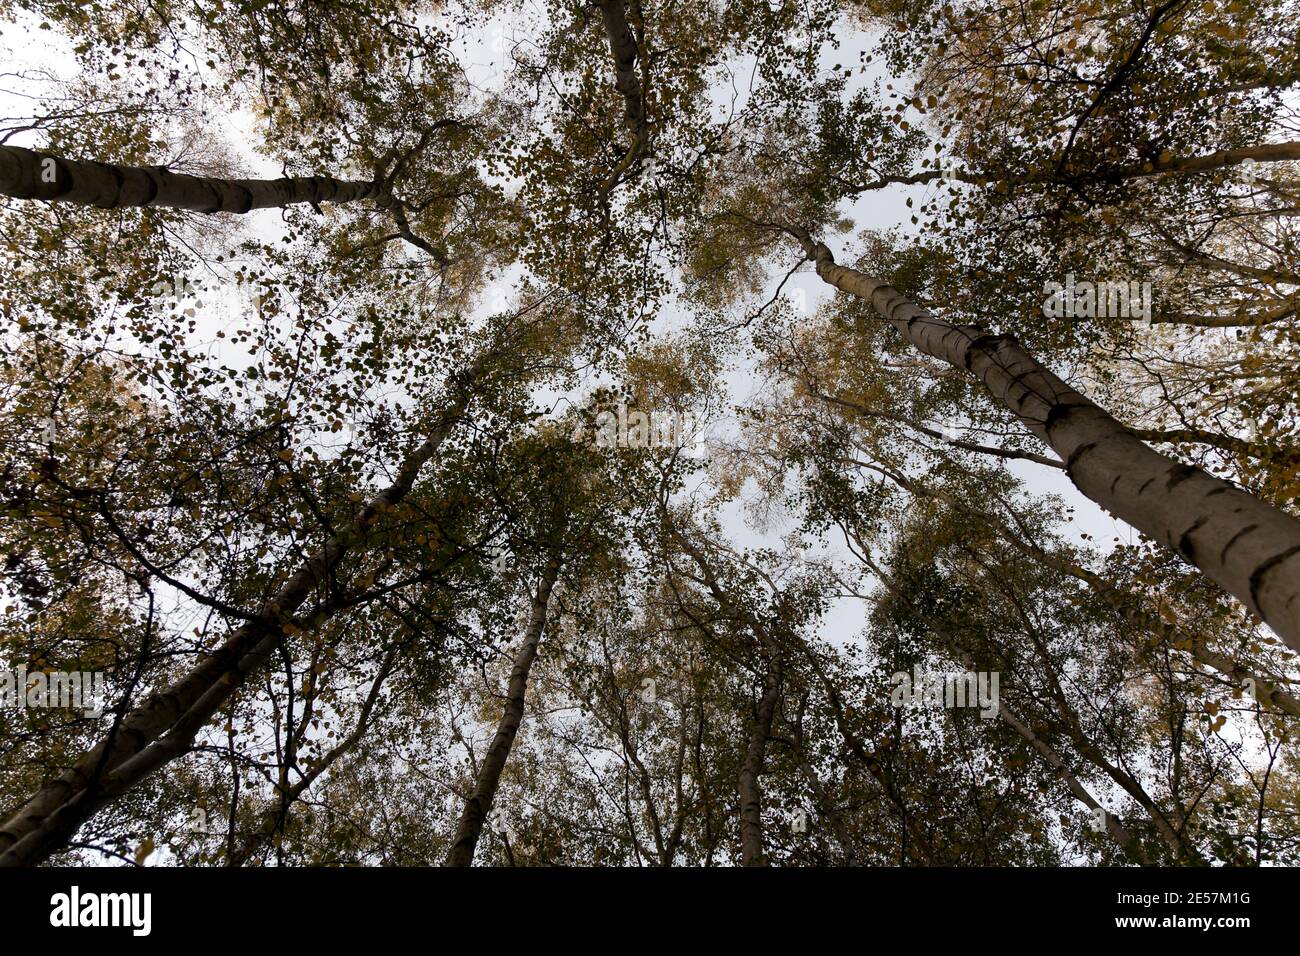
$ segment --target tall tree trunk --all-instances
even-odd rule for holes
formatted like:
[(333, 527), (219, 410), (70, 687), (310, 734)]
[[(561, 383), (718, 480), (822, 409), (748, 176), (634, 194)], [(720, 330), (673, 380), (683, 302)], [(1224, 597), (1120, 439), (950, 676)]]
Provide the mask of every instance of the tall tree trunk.
[(988, 177), (952, 168), (931, 170), (913, 174), (887, 176), (854, 186), (853, 192), (860, 193), (901, 184), (917, 185), (946, 180), (954, 180), (980, 186), (998, 183), (1013, 186), (1049, 185), (1074, 181), (1091, 182), (1118, 182), (1170, 174), (1187, 174), (1221, 170), (1248, 162), (1259, 163), (1285, 162), (1300, 159), (1300, 142), (1293, 141), (1223, 150), (1198, 156), (1167, 157), (1163, 160), (1138, 164), (1096, 168), (1078, 173), (1053, 169), (1029, 172), (1008, 178)]
[(1170, 174), (1183, 174), (1219, 170), (1248, 162), (1261, 163), (1284, 162), (1300, 159), (1300, 142), (1293, 141), (1216, 151), (1210, 154), (1188, 157), (1171, 157), (1151, 163), (1097, 171), (1096, 178), (1103, 179), (1122, 180)]
[[(94, 813), (165, 764), (188, 751), (197, 733), (249, 674), (263, 666), (282, 638), (284, 621), (306, 603), (318, 586), (328, 582), (345, 555), (364, 546), (365, 534), (381, 512), (403, 500), (409, 492), (420, 470), (435, 454), (464, 414), (481, 365), (478, 361), (455, 384), (451, 406), (441, 413), (427, 438), (404, 459), (396, 480), (360, 509), (350, 524), (334, 534), (314, 555), (300, 565), (271, 598), (216, 651), (175, 684), (146, 698), (120, 720), (109, 734), (64, 773), (47, 783), (0, 828), (0, 866), (37, 864), (68, 840)], [(327, 615), (338, 608), (327, 600), (316, 610)]]
[(1300, 651), (1300, 521), (1230, 483), (1152, 450), (1116, 419), (1061, 380), (1008, 336), (991, 334), (976, 326), (959, 326), (940, 320), (887, 284), (836, 263), (829, 249), (801, 229), (793, 229), (823, 281), (866, 301), (920, 350), (977, 376), (996, 400), (1008, 408), (1063, 460), (1067, 475), (1082, 493), (1119, 518), (1172, 549), (1256, 613), (1292, 648)]
[(492, 807), (502, 772), (506, 764), (523, 717), (529, 676), (547, 620), (549, 601), (561, 567), (561, 559), (554, 554), (544, 567), (541, 580), (533, 598), (530, 616), (523, 642), (515, 656), (508, 685), (506, 703), (494, 737), (479, 769), (472, 792), (465, 802), (453, 841), (445, 861), (446, 866), (470, 866), (485, 821)]
[(765, 866), (767, 862), (764, 853), (762, 814), (762, 793), (760, 782), (767, 746), (770, 739), (776, 708), (781, 694), (782, 672), (779, 651), (770, 650), (764, 681), (764, 689), (757, 706), (750, 728), (746, 754), (738, 780), (738, 791), (740, 802), (740, 837), (742, 866)]
[(321, 176), (271, 179), (224, 179), (173, 173), (162, 167), (142, 167), (69, 159), (19, 147), (0, 145), (0, 194), (16, 198), (77, 203), (103, 208), (164, 207), (207, 213), (224, 212), (242, 214), (252, 210), (300, 204), (342, 203), (387, 197), (382, 183), (375, 181), (350, 181)]
[(1036, 750), (1040, 753), (1044, 760), (1058, 772), (1072, 795), (1092, 812), (1101, 814), (1107, 833), (1127, 852), (1144, 865), (1152, 865), (1152, 861), (1144, 849), (1127, 830), (1115, 815), (1104, 809), (1070, 770), (1068, 765), (1058, 753), (1004, 705), (999, 703), (999, 716)]

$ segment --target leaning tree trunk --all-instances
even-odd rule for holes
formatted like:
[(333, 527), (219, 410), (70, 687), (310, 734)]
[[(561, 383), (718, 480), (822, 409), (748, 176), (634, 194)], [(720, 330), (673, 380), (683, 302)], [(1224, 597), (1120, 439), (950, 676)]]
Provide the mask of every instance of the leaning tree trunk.
[(1033, 170), (1009, 177), (987, 176), (954, 168), (938, 168), (919, 173), (884, 177), (855, 187), (857, 193), (881, 189), (893, 185), (913, 185), (934, 183), (943, 180), (954, 180), (978, 186), (999, 184), (1007, 186), (1031, 186), (1080, 181), (1113, 183), (1172, 174), (1188, 174), (1220, 170), (1248, 163), (1259, 164), (1300, 160), (1300, 142), (1290, 141), (1222, 150), (1198, 156), (1168, 156), (1144, 163), (1099, 168), (1081, 174), (1055, 170)]
[(470, 866), (485, 821), (492, 807), (500, 780), (523, 717), (529, 676), (546, 623), (550, 596), (559, 574), (561, 562), (558, 556), (552, 556), (544, 568), (538, 589), (533, 598), (530, 616), (523, 642), (514, 659), (508, 686), (505, 706), (495, 734), (478, 772), (473, 789), (465, 802), (453, 841), (445, 861), (445, 866)]
[(999, 703), (998, 715), (1033, 747), (1060, 776), (1070, 793), (1094, 814), (1100, 813), (1107, 832), (1121, 847), (1144, 865), (1152, 865), (1152, 861), (1144, 848), (1123, 825), (1118, 818), (1099, 803), (1073, 773), (1064, 759), (1026, 724), (1004, 705)]
[[(198, 733), (249, 674), (263, 667), (282, 638), (284, 623), (306, 603), (318, 586), (329, 581), (345, 556), (363, 546), (366, 533), (380, 514), (406, 497), (421, 469), (434, 455), (462, 417), (470, 399), (470, 388), (481, 367), (477, 362), (456, 382), (453, 403), (440, 414), (428, 437), (403, 461), (396, 480), (360, 509), (350, 524), (336, 532), (315, 554), (301, 564), (252, 619), (243, 624), (215, 652), (173, 685), (149, 696), (124, 717), (110, 733), (63, 774), (48, 782), (0, 828), (0, 866), (32, 865), (41, 862), (73, 836), (78, 828), (104, 806), (159, 768), (188, 751)], [(315, 610), (327, 615), (338, 608), (327, 602)]]
[(866, 301), (920, 350), (978, 377), (995, 399), (1015, 413), (1026, 426), (1057, 453), (1076, 488), (1103, 508), (1175, 551), (1260, 616), (1292, 648), (1300, 651), (1300, 521), (1232, 484), (1151, 449), (1111, 415), (1066, 384), (1019, 345), (1011, 336), (992, 334), (976, 326), (959, 326), (940, 320), (890, 286), (853, 269), (837, 265), (829, 249), (799, 229), (794, 230), (823, 281)]
[[(607, 195), (616, 186), (621, 176), (631, 168), (645, 152), (649, 139), (645, 92), (637, 71), (640, 52), (636, 39), (626, 19), (623, 0), (600, 0), (599, 4), (614, 65), (615, 86), (625, 103), (624, 124), (629, 136), (629, 147), (623, 158), (607, 176), (600, 186), (601, 195)], [(633, 0), (633, 11), (636, 12), (636, 0)]]
[(15, 146), (0, 146), (0, 194), (21, 199), (68, 202), (105, 208), (164, 207), (207, 213), (225, 212), (243, 214), (255, 209), (282, 207), (295, 204), (344, 203), (358, 200), (386, 198), (385, 186), (377, 181), (350, 181), (321, 176), (268, 179), (225, 179), (174, 173), (162, 167), (141, 167), (63, 158)]

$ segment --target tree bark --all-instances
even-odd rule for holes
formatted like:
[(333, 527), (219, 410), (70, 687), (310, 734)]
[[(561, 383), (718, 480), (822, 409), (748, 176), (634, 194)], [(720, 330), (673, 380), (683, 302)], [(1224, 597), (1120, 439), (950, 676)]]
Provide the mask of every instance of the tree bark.
[(1267, 163), (1300, 160), (1300, 142), (1285, 142), (1250, 147), (1222, 150), (1207, 155), (1188, 157), (1172, 157), (1162, 162), (1158, 160), (1153, 163), (1122, 167), (1110, 171), (1100, 170), (1096, 174), (1098, 178), (1131, 179), (1174, 173), (1193, 173), (1216, 170), (1239, 165), (1245, 162)]
[(782, 676), (779, 652), (769, 648), (769, 658), (764, 679), (764, 689), (758, 703), (750, 729), (746, 754), (738, 780), (738, 791), (740, 802), (740, 833), (742, 866), (765, 866), (767, 862), (764, 854), (762, 812), (762, 793), (760, 782), (767, 746), (770, 739), (776, 708), (780, 697)]
[[(109, 734), (64, 773), (46, 784), (0, 827), (0, 866), (32, 865), (44, 860), (100, 809), (160, 767), (188, 751), (197, 733), (249, 674), (263, 667), (282, 638), (285, 619), (305, 604), (319, 584), (327, 582), (343, 558), (362, 543), (367, 530), (384, 510), (400, 502), (409, 492), (420, 470), (434, 455), (462, 417), (470, 398), (469, 388), (481, 368), (476, 362), (456, 385), (452, 403), (440, 416), (427, 438), (403, 461), (396, 480), (360, 509), (350, 524), (333, 535), (311, 558), (301, 564), (252, 619), (237, 629), (217, 650), (176, 683), (139, 703)], [(326, 602), (319, 610), (327, 614), (336, 609)]]
[(533, 598), (530, 617), (523, 642), (514, 659), (508, 686), (505, 706), (496, 732), (477, 774), (473, 790), (465, 802), (453, 841), (445, 861), (446, 866), (470, 866), (485, 821), (492, 807), (502, 771), (506, 764), (523, 717), (530, 670), (536, 658), (540, 641), (546, 624), (550, 596), (559, 574), (562, 560), (554, 554), (547, 562), (537, 591)]
[(625, 16), (624, 0), (600, 0), (599, 5), (614, 66), (615, 86), (625, 102), (624, 124), (629, 136), (629, 147), (624, 157), (608, 175), (600, 187), (601, 195), (607, 195), (617, 184), (621, 176), (635, 164), (646, 148), (648, 139), (645, 93), (637, 71), (640, 49)]
[(1008, 186), (1031, 185), (1052, 185), (1074, 180), (1116, 182), (1173, 174), (1186, 174), (1213, 171), (1240, 165), (1245, 162), (1266, 163), (1300, 160), (1300, 141), (1221, 150), (1200, 156), (1171, 157), (1149, 163), (1099, 168), (1078, 174), (1053, 170), (1034, 172), (1007, 178), (988, 177), (953, 169), (935, 169), (913, 174), (890, 176), (852, 186), (855, 194), (903, 184), (912, 185), (927, 184), (943, 180), (953, 180), (979, 186), (1003, 183)]
[(921, 351), (977, 376), (995, 399), (1009, 409), (1066, 464), (1065, 472), (1082, 493), (1120, 519), (1172, 549), (1256, 613), (1292, 648), (1300, 651), (1300, 521), (1230, 483), (1152, 450), (1116, 419), (1061, 380), (1009, 336), (992, 334), (976, 326), (959, 326), (940, 320), (887, 284), (835, 263), (830, 250), (800, 229), (793, 229), (823, 281), (866, 301)]
[(1141, 846), (1127, 830), (1115, 815), (1104, 809), (1070, 770), (1068, 765), (1054, 749), (1035, 734), (1032, 729), (1007, 708), (999, 703), (999, 716), (1036, 750), (1060, 775), (1071, 794), (1094, 813), (1100, 811), (1108, 834), (1124, 849), (1145, 865), (1151, 865), (1152, 861)]
[(1300, 307), (1294, 302), (1286, 302), (1280, 306), (1269, 310), (1252, 313), (1241, 312), (1224, 315), (1213, 315), (1178, 313), (1165, 313), (1152, 317), (1152, 324), (1169, 324), (1205, 328), (1220, 328), (1253, 327), (1273, 324), (1284, 321), (1294, 316)]
[(207, 213), (246, 213), (256, 209), (282, 207), (295, 204), (343, 203), (386, 197), (385, 187), (378, 181), (350, 181), (321, 176), (271, 179), (225, 179), (174, 173), (162, 167), (142, 167), (69, 159), (19, 147), (0, 145), (0, 194), (16, 198), (77, 203), (101, 208), (164, 207)]

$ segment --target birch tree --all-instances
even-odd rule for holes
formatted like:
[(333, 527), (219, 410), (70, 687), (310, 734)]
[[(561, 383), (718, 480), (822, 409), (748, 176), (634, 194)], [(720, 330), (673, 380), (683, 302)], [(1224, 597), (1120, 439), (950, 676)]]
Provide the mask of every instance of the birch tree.
[[(355, 2), (73, 4), (27, 0), (2, 6), (6, 26), (66, 53), (12, 78), (27, 114), (0, 120), (0, 622), (0, 664), (17, 674), (104, 673), (103, 711), (5, 710), (0, 747), (0, 862), (225, 865), (1248, 865), (1294, 862), (1300, 850), (1289, 749), (1300, 700), (1300, 442), (1297, 437), (1295, 3), (991, 4), (916, 2), (665, 4), (644, 0), (542, 5)], [(896, 696), (897, 678), (952, 671), (1002, 680), (982, 709)]]

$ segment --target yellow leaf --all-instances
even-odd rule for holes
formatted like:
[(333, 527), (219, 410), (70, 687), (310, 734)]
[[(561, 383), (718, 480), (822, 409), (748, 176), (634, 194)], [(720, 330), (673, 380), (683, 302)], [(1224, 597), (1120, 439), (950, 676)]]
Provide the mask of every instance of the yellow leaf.
[(141, 843), (137, 849), (135, 855), (135, 862), (139, 865), (143, 865), (145, 860), (152, 854), (155, 848), (154, 841), (150, 838), (146, 837)]

